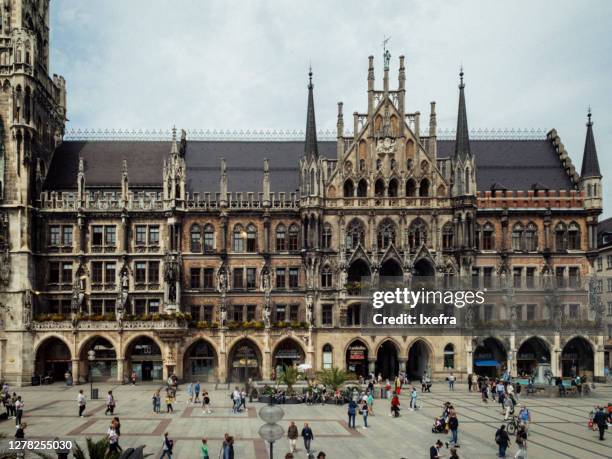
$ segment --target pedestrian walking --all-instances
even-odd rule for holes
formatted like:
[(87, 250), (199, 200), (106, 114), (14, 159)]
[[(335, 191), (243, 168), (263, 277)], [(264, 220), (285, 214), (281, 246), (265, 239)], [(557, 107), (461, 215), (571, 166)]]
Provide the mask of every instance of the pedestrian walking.
[(219, 459), (234, 459), (234, 438), (226, 433), (225, 438), (220, 451)]
[(112, 392), (112, 390), (109, 390), (107, 395), (107, 399), (106, 404), (107, 407), (105, 411), (105, 415), (109, 415), (107, 414), (113, 415), (116, 404), (116, 402)]
[(200, 396), (201, 386), (199, 381), (196, 381), (196, 383), (194, 386), (194, 403), (199, 403), (200, 401)]
[(349, 402), (348, 407), (348, 427), (351, 428), (355, 429), (355, 420), (357, 405), (355, 401), (351, 399)]
[(233, 412), (234, 414), (238, 413), (240, 405), (240, 392), (238, 387), (235, 387), (235, 390), (231, 393), (231, 398), (233, 402)]
[(468, 391), (471, 392), (472, 392), (473, 380), (473, 376), (472, 374), (468, 374), (467, 382), (468, 384)]
[(193, 384), (190, 382), (187, 387), (187, 393), (189, 401), (190, 402), (194, 401), (193, 400)]
[(14, 391), (13, 393), (9, 400), (9, 404), (10, 418), (14, 419), (16, 416), (16, 412), (15, 408), (17, 399), (17, 395)]
[(155, 391), (152, 396), (152, 404), (153, 412), (155, 413), (159, 413), (160, 411), (160, 406), (161, 404), (159, 391)]
[(114, 417), (112, 421), (111, 422), (111, 427), (115, 432), (117, 437), (116, 444), (116, 449), (119, 451), (123, 451), (119, 443), (119, 441), (121, 434), (121, 426), (120, 421), (118, 417)]
[(208, 392), (206, 390), (203, 394), (202, 402), (203, 404), (203, 413), (208, 413), (208, 414), (212, 413), (212, 410), (210, 408), (210, 397)]
[(417, 409), (417, 399), (418, 393), (416, 389), (417, 388), (413, 386), (411, 391), (410, 410), (413, 411)]
[(170, 433), (166, 432), (164, 434), (162, 446), (162, 453), (160, 457), (160, 459), (162, 459), (166, 457), (168, 457), (168, 459), (173, 459), (172, 452), (174, 443), (172, 439), (169, 438), (169, 434)]
[(119, 437), (112, 422), (107, 431), (108, 450), (108, 454), (111, 455), (115, 454), (119, 452), (119, 447), (118, 440), (119, 442)]
[(528, 431), (531, 420), (531, 414), (527, 407), (523, 404), (521, 404), (521, 408), (518, 415), (519, 421), (524, 425), (525, 429), (525, 431)]
[(373, 407), (374, 402), (373, 389), (372, 390), (368, 392), (367, 398), (366, 400), (368, 409), (368, 413), (370, 416), (374, 416)]
[(201, 442), (200, 451), (200, 459), (209, 459), (209, 451), (207, 442), (207, 438), (202, 438)]
[(86, 399), (84, 395), (83, 390), (79, 390), (79, 393), (77, 397), (78, 411), (78, 416), (82, 418), (86, 407)]
[(167, 409), (167, 413), (173, 412), (173, 398), (171, 394), (169, 392), (166, 396), (165, 402), (166, 404)]
[(400, 416), (399, 411), (400, 413), (400, 401), (398, 396), (394, 391), (391, 401), (391, 415), (394, 417), (398, 417)]
[(368, 406), (366, 401), (362, 399), (360, 402), (359, 409), (360, 407), (360, 412), (363, 418), (364, 426), (363, 428), (366, 429), (368, 428), (368, 421), (367, 423), (368, 417)]
[(604, 438), (605, 430), (608, 428), (607, 423), (606, 415), (603, 410), (602, 406), (598, 406), (595, 414), (593, 418), (593, 422), (597, 425), (599, 432), (599, 440), (603, 442)]
[(310, 453), (310, 449), (311, 443), (314, 437), (313, 432), (308, 423), (304, 423), (304, 426), (301, 432), (301, 435), (303, 438), (305, 450), (309, 453)]
[(527, 432), (524, 425), (520, 424), (517, 430), (516, 435), (516, 443), (518, 450), (513, 458), (517, 459), (527, 459)]
[(289, 441), (289, 448), (291, 453), (295, 452), (297, 451), (297, 447), (298, 429), (294, 421), (291, 421), (287, 432), (287, 437)]
[(15, 409), (16, 427), (19, 427), (20, 424), (22, 419), (24, 407), (24, 403), (21, 396), (17, 396), (14, 407)]
[(137, 377), (136, 372), (132, 371), (130, 379), (132, 387), (133, 386), (137, 385), (136, 384)]
[(506, 430), (506, 425), (501, 425), (500, 429), (497, 430), (495, 436), (495, 441), (498, 446), (498, 458), (505, 458), (507, 449), (510, 444), (510, 439)]
[(448, 381), (449, 389), (450, 391), (454, 391), (454, 385), (456, 378), (453, 373), (451, 371), (448, 377)]
[(450, 441), (446, 443), (447, 449), (450, 443), (455, 448), (459, 447), (458, 440), (458, 426), (459, 424), (458, 419), (454, 410), (450, 410), (448, 420), (447, 422), (451, 435)]

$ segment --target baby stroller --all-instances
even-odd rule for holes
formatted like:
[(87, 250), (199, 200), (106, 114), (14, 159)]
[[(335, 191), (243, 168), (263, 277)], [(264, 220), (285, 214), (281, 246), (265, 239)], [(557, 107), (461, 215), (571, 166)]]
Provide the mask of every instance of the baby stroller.
[(445, 427), (446, 426), (443, 418), (435, 418), (434, 421), (432, 428), (432, 433), (447, 433)]

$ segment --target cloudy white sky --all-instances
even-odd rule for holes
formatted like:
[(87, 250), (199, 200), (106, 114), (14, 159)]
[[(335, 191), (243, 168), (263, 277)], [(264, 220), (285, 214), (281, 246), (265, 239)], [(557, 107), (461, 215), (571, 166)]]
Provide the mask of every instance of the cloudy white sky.
[[(407, 110), (428, 113), (430, 100), (436, 100), (439, 127), (454, 128), (457, 106), (457, 69), (464, 63), (469, 122), (470, 128), (556, 128), (579, 170), (583, 148), (587, 106), (592, 106), (596, 140), (603, 174), (612, 173), (612, 87), (612, 2), (606, 0), (493, 2), (489, 1), (354, 1), (111, 0), (54, 0), (51, 4), (51, 70), (67, 78), (70, 128), (149, 128), (258, 129), (273, 128), (304, 129), (305, 123), (307, 68), (312, 61), (315, 83), (315, 100), (318, 128), (335, 128), (336, 102), (344, 101), (347, 127), (351, 125), (351, 112), (366, 110), (367, 55), (374, 54), (378, 85), (382, 76), (382, 36), (391, 35), (392, 85), (396, 84), (397, 56), (405, 54), (407, 71)], [(612, 203), (612, 186), (606, 186), (607, 203)]]

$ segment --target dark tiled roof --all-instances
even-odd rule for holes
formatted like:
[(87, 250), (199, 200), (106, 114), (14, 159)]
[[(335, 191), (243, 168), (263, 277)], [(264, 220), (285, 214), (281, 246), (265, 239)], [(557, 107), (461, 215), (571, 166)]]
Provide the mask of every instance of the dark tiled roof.
[[(608, 218), (598, 223), (597, 231), (598, 235), (598, 247), (607, 247), (612, 245), (612, 242), (608, 242), (610, 233), (612, 235), (612, 218)], [(606, 241), (604, 243), (604, 235), (607, 235)]]
[[(478, 189), (482, 191), (490, 190), (492, 185), (496, 184), (501, 185), (509, 190), (530, 190), (535, 183), (540, 187), (555, 190), (566, 189), (574, 189), (570, 179), (563, 168), (556, 152), (550, 141), (544, 140), (470, 140), (470, 147), (475, 159), (477, 184)], [(454, 152), (455, 140), (438, 140), (437, 144), (438, 158), (450, 158)]]
[[(188, 141), (186, 154), (188, 191), (216, 193), (219, 189), (220, 158), (226, 158), (228, 175), (228, 189), (232, 192), (258, 192), (262, 190), (263, 158), (269, 158), (271, 190), (275, 192), (292, 192), (298, 188), (298, 165), (304, 151), (304, 141)], [(127, 159), (130, 186), (161, 186), (163, 161), (169, 155), (171, 143), (158, 141), (66, 141), (56, 150), (45, 184), (46, 189), (75, 189), (79, 157), (84, 158), (86, 187), (120, 186), (122, 160)], [(478, 190), (489, 190), (495, 182), (511, 190), (528, 190), (534, 184), (551, 189), (574, 189), (565, 172), (551, 143), (546, 140), (470, 140), (470, 147), (476, 161)], [(321, 156), (331, 158), (336, 157), (336, 141), (318, 141), (318, 148)], [(454, 140), (439, 140), (438, 145), (439, 158), (450, 158), (454, 150)]]

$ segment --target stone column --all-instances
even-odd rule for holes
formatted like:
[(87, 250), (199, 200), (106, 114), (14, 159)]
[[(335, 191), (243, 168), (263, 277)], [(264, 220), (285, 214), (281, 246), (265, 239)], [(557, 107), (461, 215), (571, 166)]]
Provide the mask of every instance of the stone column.
[(594, 355), (594, 376), (595, 380), (603, 380), (604, 376), (605, 356), (603, 337), (602, 335), (597, 337), (597, 344), (596, 349)]
[(262, 378), (266, 380), (272, 379), (272, 355), (270, 345), (270, 340), (269, 331), (266, 331), (264, 338), (264, 352), (262, 356), (263, 361), (262, 362)]
[(473, 350), (471, 340), (467, 343), (466, 350), (466, 361), (465, 366), (467, 374), (471, 374), (473, 371)]
[(79, 360), (77, 359), (72, 359), (71, 364), (71, 370), (74, 384), (79, 384)]
[(407, 368), (407, 364), (408, 358), (406, 357), (400, 357), (398, 358), (399, 366), (399, 372), (406, 372)]
[(554, 337), (554, 344), (551, 353), (551, 370), (553, 377), (561, 376), (561, 371), (560, 360), (561, 356), (560, 337), (559, 333), (557, 332)]
[(376, 358), (374, 357), (368, 357), (368, 372), (370, 373), (374, 373), (376, 368), (375, 369), (376, 363)]
[(510, 337), (510, 349), (508, 357), (508, 369), (510, 376), (515, 378), (518, 376), (517, 371), (517, 356), (516, 341), (516, 337), (513, 332)]
[(123, 358), (117, 358), (117, 374), (116, 378), (118, 383), (122, 383), (125, 373), (124, 365), (125, 363), (125, 359)]

